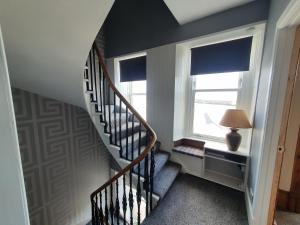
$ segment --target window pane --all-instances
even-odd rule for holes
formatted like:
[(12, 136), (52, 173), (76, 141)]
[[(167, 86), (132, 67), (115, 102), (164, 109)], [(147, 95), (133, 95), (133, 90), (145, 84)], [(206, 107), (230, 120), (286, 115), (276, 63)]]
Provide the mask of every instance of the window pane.
[(219, 125), (219, 123), (226, 110), (227, 109), (232, 108), (236, 108), (233, 106), (217, 105), (205, 104), (197, 103), (197, 101), (194, 105), (194, 114), (193, 133), (196, 134), (208, 136), (211, 136), (219, 138), (225, 138), (225, 134), (228, 133), (228, 128), (223, 127)]
[(146, 119), (146, 95), (132, 95), (132, 101), (131, 103), (135, 109), (139, 112), (144, 119)]
[(146, 81), (133, 81), (132, 84), (132, 93), (146, 93)]
[(240, 73), (238, 72), (232, 72), (230, 73), (210, 74), (206, 75), (202, 75), (194, 76), (195, 82), (195, 88), (198, 89), (235, 89), (239, 88), (239, 79)]
[(236, 105), (237, 99), (237, 95), (238, 95), (237, 91), (225, 91), (223, 92), (196, 92), (195, 95), (195, 103), (210, 104), (231, 105)]

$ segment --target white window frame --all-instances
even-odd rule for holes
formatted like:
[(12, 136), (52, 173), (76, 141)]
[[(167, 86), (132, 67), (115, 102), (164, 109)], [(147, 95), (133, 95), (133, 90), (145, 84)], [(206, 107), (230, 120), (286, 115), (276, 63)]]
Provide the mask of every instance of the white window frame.
[[(195, 100), (195, 96), (197, 92), (227, 92), (232, 91), (237, 92), (237, 98), (236, 105), (238, 109), (241, 98), (243, 73), (241, 72), (239, 75), (239, 86), (238, 88), (224, 89), (196, 89), (195, 86), (196, 81), (195, 80), (196, 76), (190, 76), (189, 82), (191, 82), (191, 92), (192, 100), (191, 100), (189, 113), (193, 113), (189, 115), (189, 119), (190, 117), (189, 124), (190, 132), (192, 137), (194, 137), (198, 139), (214, 141), (219, 142), (225, 142), (225, 137), (223, 138), (218, 137), (209, 135), (201, 134), (194, 133), (194, 116), (195, 110), (194, 112)], [(202, 75), (200, 76), (204, 76), (206, 75)], [(217, 105), (219, 104), (214, 104)]]
[[(258, 24), (256, 25), (251, 25), (240, 28), (237, 28), (227, 31), (205, 36), (199, 39), (192, 40), (185, 44), (184, 44), (189, 52), (193, 48), (227, 41), (253, 36), (253, 39), (251, 52), (250, 67), (249, 71), (243, 72), (242, 79), (236, 105), (240, 108), (244, 109), (248, 114), (250, 122), (253, 124), (256, 96), (257, 96), (258, 84), (262, 54), (263, 38), (264, 36), (265, 24)], [(188, 54), (187, 77), (187, 85), (186, 102), (187, 108), (185, 118), (187, 125), (185, 130), (186, 136), (207, 141), (211, 141), (225, 143), (225, 137), (223, 138), (194, 134), (193, 130), (194, 110), (194, 102), (195, 100), (193, 76), (190, 75), (190, 70), (191, 54)], [(243, 137), (241, 146), (249, 148), (251, 141), (251, 133), (247, 130), (239, 130)]]
[[(128, 59), (135, 58), (143, 56), (145, 56), (148, 54), (145, 52), (138, 52), (140, 53), (136, 53), (119, 57), (115, 58), (114, 61), (114, 82), (116, 86), (125, 97), (131, 105), (132, 103), (132, 95), (146, 95), (146, 100), (147, 98), (147, 87), (145, 93), (132, 93), (132, 82), (123, 82), (127, 84), (126, 85), (121, 82), (120, 79), (120, 61)], [(146, 83), (147, 85), (147, 81), (146, 79)], [(146, 117), (148, 116), (146, 115), (145, 115)], [(145, 120), (147, 119), (145, 118), (144, 118)], [(147, 113), (147, 108), (146, 111)]]

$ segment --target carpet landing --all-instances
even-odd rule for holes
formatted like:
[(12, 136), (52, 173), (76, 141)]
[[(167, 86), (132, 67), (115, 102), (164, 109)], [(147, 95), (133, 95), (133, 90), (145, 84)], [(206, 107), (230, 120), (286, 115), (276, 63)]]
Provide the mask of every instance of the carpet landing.
[(141, 225), (248, 225), (244, 197), (243, 193), (222, 186), (196, 177), (184, 174), (180, 174), (169, 191), (159, 205)]

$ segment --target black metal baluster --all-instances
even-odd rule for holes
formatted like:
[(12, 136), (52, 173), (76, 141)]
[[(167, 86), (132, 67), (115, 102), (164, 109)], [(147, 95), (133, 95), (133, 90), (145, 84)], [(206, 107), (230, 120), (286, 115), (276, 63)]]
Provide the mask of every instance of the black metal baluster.
[(95, 211), (95, 215), (96, 219), (95, 220), (97, 225), (101, 224), (99, 222), (99, 217), (98, 202), (98, 197), (96, 193), (95, 200), (95, 206), (96, 204)]
[(134, 202), (132, 188), (132, 167), (130, 170), (130, 175), (129, 173), (130, 179), (130, 185), (129, 196), (129, 200), (130, 216), (130, 225), (133, 225), (133, 210)]
[(154, 150), (152, 147), (151, 152), (151, 158), (150, 173), (150, 211), (152, 211), (153, 207), (153, 189), (154, 183), (153, 185), (154, 179), (154, 175), (155, 165), (154, 154)]
[(123, 151), (122, 140), (121, 132), (122, 134), (122, 116), (121, 118), (122, 112), (122, 102), (120, 97), (119, 102), (120, 107), (119, 110), (119, 139), (120, 153), (120, 157), (124, 156), (123, 155)]
[(128, 108), (126, 105), (126, 158), (128, 161)]
[(147, 154), (144, 160), (145, 160), (144, 173), (144, 185), (146, 205), (145, 208), (146, 206), (146, 217), (148, 216), (149, 208), (149, 179), (148, 164), (148, 160), (149, 162), (148, 157), (149, 157), (148, 154)]
[(124, 224), (122, 225), (126, 225), (126, 218), (127, 204), (126, 189), (126, 180), (125, 176), (126, 176), (124, 173), (123, 178), (123, 197), (122, 202), (123, 212), (124, 222), (123, 220)]
[(96, 224), (95, 211), (95, 206), (96, 208), (94, 201), (94, 200), (95, 199), (91, 198), (92, 213), (92, 225), (95, 225)]
[(104, 76), (103, 77), (103, 104), (104, 108), (103, 106), (104, 110), (103, 108), (104, 119), (103, 117), (105, 125), (104, 128), (104, 130), (107, 134), (107, 125), (106, 110), (106, 100), (107, 96), (106, 91), (106, 86), (105, 84), (106, 80)]
[(119, 187), (118, 178), (116, 181), (116, 201), (115, 208), (115, 212), (117, 223), (117, 225), (121, 224), (119, 223), (120, 211), (119, 196)]
[(86, 65), (87, 65), (87, 77), (88, 81), (86, 81), (86, 85), (87, 91), (92, 91), (91, 85), (90, 81), (91, 83), (91, 75), (92, 77), (91, 73), (91, 69), (89, 65), (90, 65), (90, 53), (89, 53)]
[(116, 94), (114, 91), (114, 144), (117, 145), (117, 124), (116, 109)]
[[(103, 105), (102, 94), (103, 90), (102, 89), (102, 84), (101, 86), (102, 82), (103, 72), (101, 66), (99, 57), (98, 56), (98, 60), (99, 76), (99, 90), (100, 106), (100, 110), (102, 113), (103, 114), (103, 110), (102, 103)], [(103, 120), (103, 116), (102, 114), (100, 118), (102, 123)]]
[(104, 220), (103, 222), (103, 217), (102, 202), (102, 192), (100, 192), (100, 196), (99, 197), (100, 200), (99, 205), (100, 203), (99, 207), (99, 211), (100, 225), (103, 225)]
[(107, 203), (107, 189), (105, 186), (105, 220), (106, 224), (108, 224), (109, 218), (108, 201)]
[(93, 70), (92, 55), (92, 51), (94, 50), (91, 50), (89, 55), (89, 59), (90, 73), (91, 90), (92, 92), (90, 95), (90, 101), (93, 102), (94, 102), (94, 75)]
[(134, 156), (134, 116), (132, 113), (132, 126), (131, 131), (132, 137), (131, 152), (131, 159), (133, 162)]
[[(138, 213), (137, 217), (138, 215), (137, 221), (138, 219), (138, 225), (140, 225), (141, 219), (140, 207), (141, 203), (141, 188), (140, 181), (141, 183), (140, 174), (140, 161), (138, 164), (138, 175), (137, 190), (136, 194), (137, 200), (137, 204), (138, 210), (137, 215)], [(139, 122), (139, 133), (138, 154), (139, 156), (141, 153), (141, 122)]]
[(98, 78), (97, 73), (96, 64), (95, 60), (96, 60), (95, 54), (95, 50), (96, 49), (92, 48), (93, 58), (92, 56), (93, 60), (93, 66), (94, 76), (94, 80), (95, 96), (95, 110), (96, 112), (100, 112), (99, 109), (98, 93), (98, 89), (97, 76)]
[(111, 224), (113, 225), (114, 223), (114, 211), (113, 196), (113, 183), (111, 183), (110, 186), (110, 210)]
[(108, 97), (109, 109), (108, 113), (109, 111), (109, 128), (110, 140), (110, 144), (112, 144), (112, 132), (111, 117), (111, 105), (110, 92), (110, 88), (108, 84)]

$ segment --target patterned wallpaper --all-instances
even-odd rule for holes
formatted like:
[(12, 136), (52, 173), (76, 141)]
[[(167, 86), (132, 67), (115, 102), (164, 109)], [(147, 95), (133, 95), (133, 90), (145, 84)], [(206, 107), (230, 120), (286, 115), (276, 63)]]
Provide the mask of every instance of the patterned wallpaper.
[(90, 218), (90, 206), (89, 197), (90, 193), (106, 181), (109, 177), (109, 168), (110, 156), (106, 148), (97, 133), (87, 113), (80, 108), (50, 99), (39, 96), (19, 89), (13, 89), (13, 94), (22, 161), (26, 187), (31, 225), (76, 225)]

